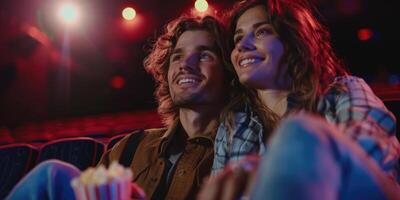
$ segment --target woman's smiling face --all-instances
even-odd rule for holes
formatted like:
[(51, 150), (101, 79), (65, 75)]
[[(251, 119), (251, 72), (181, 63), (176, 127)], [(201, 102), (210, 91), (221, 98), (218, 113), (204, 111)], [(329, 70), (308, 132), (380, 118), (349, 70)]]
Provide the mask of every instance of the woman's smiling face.
[[(287, 67), (284, 65), (280, 65), (280, 61), (284, 52), (284, 46), (268, 19), (265, 7), (261, 6), (256, 6), (245, 11), (237, 20), (234, 38), (235, 47), (231, 54), (231, 60), (241, 83), (249, 87), (257, 89), (285, 89), (286, 87), (280, 83), (287, 81), (283, 80)], [(279, 67), (283, 67), (286, 69), (279, 69)]]

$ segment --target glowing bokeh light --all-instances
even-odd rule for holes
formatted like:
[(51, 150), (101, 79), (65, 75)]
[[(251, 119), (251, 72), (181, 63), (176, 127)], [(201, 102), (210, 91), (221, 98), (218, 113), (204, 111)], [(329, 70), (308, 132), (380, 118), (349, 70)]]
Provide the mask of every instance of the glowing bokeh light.
[(363, 28), (359, 30), (358, 31), (357, 35), (359, 40), (361, 41), (365, 41), (370, 40), (373, 36), (373, 31), (371, 29), (367, 28)]
[(389, 76), (389, 80), (388, 81), (391, 86), (395, 86), (399, 85), (400, 87), (400, 75), (396, 74), (393, 74)]
[(119, 75), (112, 77), (111, 81), (110, 83), (112, 88), (116, 89), (120, 89), (124, 88), (125, 84), (125, 78), (121, 76), (117, 76)]
[(208, 7), (208, 4), (206, 0), (196, 0), (195, 5), (196, 10), (200, 12), (204, 12), (207, 11)]
[(77, 21), (79, 17), (79, 15), (77, 7), (74, 5), (69, 3), (65, 3), (61, 5), (59, 11), (59, 15), (63, 21), (64, 23), (69, 24), (75, 24)]
[(135, 9), (132, 8), (132, 7), (128, 7), (124, 9), (123, 8), (122, 15), (125, 20), (132, 20), (136, 17), (136, 13)]

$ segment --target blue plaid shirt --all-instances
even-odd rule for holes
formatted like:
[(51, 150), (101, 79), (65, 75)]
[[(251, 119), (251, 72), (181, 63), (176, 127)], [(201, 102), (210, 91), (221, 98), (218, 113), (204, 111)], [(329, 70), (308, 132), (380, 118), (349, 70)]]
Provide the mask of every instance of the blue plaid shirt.
[[(384, 171), (395, 180), (396, 177), (395, 167), (398, 167), (398, 163), (400, 152), (400, 145), (396, 137), (396, 120), (393, 114), (386, 108), (381, 100), (374, 94), (369, 86), (360, 78), (352, 76), (344, 76), (342, 77), (337, 77), (325, 94), (320, 100), (318, 104), (318, 112), (324, 116), (329, 122), (337, 125), (343, 133), (351, 138), (355, 141), (373, 158), (374, 158)], [(261, 154), (265, 151), (263, 130), (262, 126), (254, 113), (246, 109), (246, 111), (237, 113), (235, 117), (235, 127), (232, 134), (229, 134), (227, 127), (223, 124), (219, 125), (215, 141), (215, 153), (212, 174), (216, 174), (223, 169), (226, 164), (239, 160), (250, 154)], [(288, 104), (294, 103), (288, 99)]]
[(263, 127), (253, 112), (249, 108), (245, 108), (245, 112), (239, 112), (235, 114), (235, 128), (234, 126), (233, 134), (229, 134), (229, 130), (222, 122), (218, 128), (215, 140), (215, 144), (214, 148), (215, 152), (214, 156), (214, 160), (212, 168), (212, 174), (214, 175), (221, 171), (224, 167), (229, 162), (237, 161), (245, 157), (250, 154), (261, 154), (265, 151), (264, 140)]

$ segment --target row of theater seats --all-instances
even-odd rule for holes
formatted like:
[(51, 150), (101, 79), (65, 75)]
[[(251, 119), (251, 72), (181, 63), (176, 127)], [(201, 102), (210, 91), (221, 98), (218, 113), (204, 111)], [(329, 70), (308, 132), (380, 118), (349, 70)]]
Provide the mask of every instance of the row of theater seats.
[(98, 115), (56, 120), (52, 120), (41, 122), (30, 122), (22, 125), (14, 129), (0, 128), (0, 200), (4, 198), (18, 181), (35, 166), (44, 160), (53, 159), (58, 159), (70, 163), (83, 170), (91, 166), (95, 166), (99, 161), (104, 152), (111, 147), (124, 136), (133, 130), (159, 127), (163, 126), (156, 110), (140, 111)]
[(136, 129), (151, 128), (163, 126), (156, 110), (147, 110), (145, 111), (129, 112), (80, 117), (66, 119), (52, 120), (41, 122), (29, 122), (11, 130), (0, 127), (0, 145), (4, 144), (19, 143), (35, 143), (37, 144), (62, 138), (85, 136), (95, 138), (109, 138), (122, 132)]
[(112, 148), (120, 139), (127, 134), (120, 134), (109, 139), (106, 144), (90, 137), (81, 137), (60, 139), (43, 144), (39, 147), (24, 143), (6, 145), (0, 146), (0, 199), (4, 199), (5, 197), (17, 182), (36, 165), (48, 159), (58, 159), (70, 163), (83, 170), (89, 167), (94, 166), (98, 163), (101, 157), (106, 150)]
[[(64, 122), (62, 127), (66, 128), (65, 132), (62, 128), (57, 126), (57, 129), (47, 123), (37, 125), (22, 127), (12, 134), (6, 131), (0, 131), (0, 199), (4, 198), (12, 188), (29, 170), (42, 161), (55, 158), (73, 164), (82, 170), (88, 167), (96, 165), (105, 151), (110, 148), (125, 135), (131, 130), (138, 128), (152, 128), (161, 126), (160, 120), (154, 111), (150, 113), (142, 113), (135, 115), (124, 116), (125, 121), (120, 117), (101, 117), (102, 121), (99, 121), (86, 119), (86, 122), (77, 122), (80, 120), (74, 120), (72, 122)], [(129, 122), (124, 127), (124, 132), (117, 133), (109, 132), (106, 134), (93, 131), (81, 131), (87, 129), (77, 128), (73, 128), (77, 123), (80, 127), (88, 122), (94, 126), (104, 125), (107, 120), (110, 127), (119, 123)], [(399, 91), (393, 95), (392, 89), (385, 96), (389, 98), (383, 98), (385, 104), (396, 116), (398, 120), (400, 117), (400, 95)], [(69, 128), (80, 131), (69, 134)], [(21, 134), (29, 131), (34, 134), (29, 135)], [(47, 128), (53, 131), (60, 131), (52, 134)], [(400, 138), (399, 129), (397, 131), (397, 137)], [(4, 143), (7, 138), (13, 143), (8, 142)], [(399, 127), (399, 121), (397, 121), (397, 127)], [(76, 137), (78, 136), (90, 136), (88, 137)], [(113, 119), (116, 122), (110, 123)], [(41, 134), (42, 131), (47, 134)], [(8, 133), (8, 136), (4, 132)]]

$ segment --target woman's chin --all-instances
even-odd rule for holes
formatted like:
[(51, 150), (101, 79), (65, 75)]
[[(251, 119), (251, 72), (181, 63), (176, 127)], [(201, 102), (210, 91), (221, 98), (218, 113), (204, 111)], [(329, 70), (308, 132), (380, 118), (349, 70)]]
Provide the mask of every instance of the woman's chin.
[(239, 79), (240, 83), (248, 87), (251, 82), (251, 78), (250, 80), (249, 77), (244, 75), (240, 76), (239, 75)]
[(260, 84), (256, 81), (250, 77), (248, 76), (240, 76), (239, 79), (240, 83), (249, 88), (258, 89), (260, 88)]

